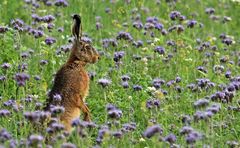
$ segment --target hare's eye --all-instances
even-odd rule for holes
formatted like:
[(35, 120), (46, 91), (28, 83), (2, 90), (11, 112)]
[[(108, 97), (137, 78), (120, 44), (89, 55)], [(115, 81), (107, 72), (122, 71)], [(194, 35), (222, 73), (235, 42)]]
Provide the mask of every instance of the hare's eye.
[(86, 49), (89, 49), (90, 47), (87, 43), (85, 46)]

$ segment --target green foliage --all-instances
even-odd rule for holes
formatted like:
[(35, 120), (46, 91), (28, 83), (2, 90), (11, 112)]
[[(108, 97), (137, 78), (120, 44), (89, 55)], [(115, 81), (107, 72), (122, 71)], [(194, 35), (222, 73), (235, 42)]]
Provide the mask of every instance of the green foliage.
[[(0, 68), (0, 76), (6, 76), (6, 81), (0, 81), (0, 109), (8, 109), (12, 114), (8, 117), (0, 117), (0, 128), (6, 128), (15, 139), (19, 140), (37, 132), (31, 124), (24, 119), (23, 112), (34, 111), (36, 102), (44, 103), (47, 93), (51, 88), (54, 75), (67, 59), (69, 53), (56, 54), (57, 50), (68, 43), (72, 21), (70, 16), (75, 13), (82, 15), (83, 30), (93, 41), (93, 46), (97, 48), (103, 55), (98, 63), (87, 66), (88, 72), (96, 72), (96, 76), (91, 80), (89, 95), (86, 100), (91, 111), (92, 119), (96, 124), (101, 125), (114, 121), (108, 119), (107, 115), (106, 106), (109, 102), (115, 105), (124, 113), (117, 125), (111, 127), (113, 131), (119, 130), (124, 123), (134, 122), (138, 125), (136, 130), (126, 134), (119, 139), (106, 134), (101, 147), (170, 147), (168, 143), (159, 141), (157, 137), (150, 139), (146, 138), (142, 135), (146, 128), (154, 124), (150, 121), (156, 119), (156, 123), (161, 125), (163, 129), (163, 137), (173, 132), (177, 137), (176, 144), (186, 147), (185, 137), (178, 132), (184, 125), (181, 121), (181, 116), (186, 115), (193, 116), (197, 109), (192, 106), (196, 100), (203, 98), (221, 90), (218, 85), (231, 83), (224, 75), (227, 70), (231, 71), (233, 77), (239, 75), (240, 68), (238, 64), (239, 58), (239, 42), (240, 6), (237, 2), (212, 0), (208, 1), (195, 1), (180, 0), (176, 3), (162, 1), (158, 4), (152, 0), (132, 0), (129, 4), (121, 0), (117, 0), (113, 3), (103, 0), (69, 0), (69, 7), (45, 6), (41, 1), (39, 9), (34, 10), (39, 16), (52, 15), (56, 16), (53, 29), (48, 31), (46, 23), (42, 23), (45, 35), (38, 39), (27, 33), (14, 30), (10, 22), (14, 19), (19, 18), (29, 25), (33, 22), (31, 11), (33, 7), (21, 1), (9, 0), (0, 0), (0, 7), (0, 26), (9, 26), (9, 31), (0, 35), (0, 64), (7, 63), (12, 64), (8, 70)], [(207, 121), (191, 122), (192, 127), (206, 136), (201, 140), (197, 141), (196, 147), (207, 145), (211, 147), (226, 147), (227, 140), (240, 142), (240, 111), (228, 110), (229, 106), (239, 107), (239, 92), (236, 92), (232, 102), (226, 103), (221, 103), (221, 111)], [(143, 29), (139, 31), (132, 26), (134, 13), (132, 9), (137, 9), (144, 25), (147, 18), (156, 16), (166, 29), (177, 24), (183, 24), (186, 30), (180, 34), (174, 31), (164, 37), (159, 30), (152, 30), (156, 37), (151, 37), (149, 31), (146, 36)], [(79, 147), (91, 147), (96, 145), (97, 129), (87, 131), (87, 137), (81, 138), (75, 130), (68, 138), (68, 142), (74, 143)], [(115, 38), (120, 31), (130, 32), (135, 41), (143, 40), (143, 47), (137, 48), (128, 41), (118, 39), (118, 46), (104, 48), (101, 41), (106, 38)], [(166, 81), (174, 80), (177, 76), (181, 77), (182, 81), (169, 87), (165, 85), (161, 86), (161, 90), (166, 90), (168, 94), (164, 94), (158, 89), (153, 96), (149, 91), (152, 87), (153, 78), (160, 78)], [(217, 85), (211, 89), (192, 92), (187, 87), (188, 83), (196, 83), (197, 78), (206, 78)], [(194, 28), (186, 28), (187, 22), (170, 21), (169, 14), (174, 10), (179, 11), (189, 19), (195, 19), (198, 23)], [(28, 64), (28, 68), (23, 72), (30, 75), (30, 79), (24, 87), (18, 87), (14, 78), (15, 74), (22, 71), (17, 67), (24, 63)], [(196, 42), (197, 37), (211, 46), (215, 45), (219, 48), (215, 51), (210, 48), (201, 52), (195, 48), (199, 46)], [(160, 108), (146, 109), (146, 101), (152, 97), (160, 100)], [(229, 46), (222, 43), (218, 36), (223, 33), (232, 36), (235, 43)], [(215, 8), (215, 15), (220, 17), (220, 21), (213, 21), (204, 10), (210, 7)], [(6, 107), (3, 103), (10, 99), (15, 100), (21, 109), (17, 112), (11, 107)], [(114, 53), (118, 51), (125, 51), (124, 55), (119, 66), (113, 61)], [(129, 86), (127, 90), (121, 86), (121, 75), (130, 75)], [(100, 78), (106, 78), (112, 80), (110, 86), (103, 88), (97, 83)], [(57, 42), (49, 47), (44, 41), (49, 36), (56, 38)], [(156, 46), (164, 46), (166, 55), (160, 55), (154, 51)], [(216, 74), (213, 69), (217, 65), (224, 65), (224, 73)], [(103, 27), (97, 31), (95, 22), (97, 15), (101, 17), (100, 21)], [(21, 57), (22, 53), (29, 52), (30, 48), (34, 52), (26, 59)], [(33, 95), (37, 98), (32, 102), (23, 101), (29, 95)], [(137, 84), (142, 86), (142, 91), (134, 91), (133, 86)], [(177, 44), (174, 46), (166, 46), (167, 40), (172, 40)], [(224, 23), (222, 21), (224, 16), (231, 16), (231, 21)], [(197, 66), (203, 66), (207, 69), (207, 73), (197, 70)], [(221, 57), (226, 57), (230, 59), (225, 63), (220, 62)], [(47, 65), (40, 65), (40, 60), (48, 60)], [(179, 86), (183, 89), (180, 94), (174, 87)], [(142, 56), (142, 60), (133, 60), (136, 55)], [(58, 32), (57, 27), (64, 27), (64, 32)], [(59, 148), (63, 141), (59, 140), (55, 146)], [(41, 80), (35, 80), (33, 76), (39, 76)], [(110, 8), (110, 12), (106, 13), (105, 8)], [(204, 26), (202, 28), (198, 26), (201, 22)], [(211, 57), (206, 57), (207, 53), (211, 53)], [(147, 40), (154, 41), (147, 45)], [(40, 26), (32, 25), (35, 29)], [(128, 27), (123, 27), (124, 22)], [(174, 57), (167, 58), (170, 54)], [(215, 103), (210, 100), (210, 104)], [(233, 61), (233, 65), (229, 61)]]

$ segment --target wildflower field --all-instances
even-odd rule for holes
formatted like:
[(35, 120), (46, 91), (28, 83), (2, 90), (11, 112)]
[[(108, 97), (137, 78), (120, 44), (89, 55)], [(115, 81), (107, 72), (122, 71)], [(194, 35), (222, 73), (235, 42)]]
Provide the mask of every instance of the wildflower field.
[[(128, 148), (132, 147), (141, 148), (153, 148), (170, 147), (175, 148), (186, 147), (223, 148), (227, 147), (234, 148), (240, 147), (240, 17), (240, 2), (236, 0), (0, 0), (0, 147), (33, 147), (92, 148), (105, 147)], [(95, 64), (86, 66), (90, 79), (90, 90), (86, 101), (91, 113), (92, 122), (84, 122), (81, 117), (72, 122), (73, 130), (70, 134), (64, 131), (64, 127), (57, 118), (65, 109), (58, 105), (49, 112), (43, 112), (44, 103), (47, 98), (47, 94), (52, 88), (55, 73), (66, 61), (71, 51), (72, 40), (71, 29), (73, 14), (79, 14), (82, 18), (83, 40), (92, 44), (98, 51), (101, 56), (100, 60)], [(55, 97), (61, 100), (61, 95)]]

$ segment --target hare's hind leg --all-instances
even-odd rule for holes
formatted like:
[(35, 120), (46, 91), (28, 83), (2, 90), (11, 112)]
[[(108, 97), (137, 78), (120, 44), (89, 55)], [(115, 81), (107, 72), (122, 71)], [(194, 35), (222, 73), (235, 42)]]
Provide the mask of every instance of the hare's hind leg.
[(85, 121), (89, 121), (90, 123), (91, 120), (89, 108), (84, 104), (84, 108), (82, 110), (84, 113), (84, 119)]

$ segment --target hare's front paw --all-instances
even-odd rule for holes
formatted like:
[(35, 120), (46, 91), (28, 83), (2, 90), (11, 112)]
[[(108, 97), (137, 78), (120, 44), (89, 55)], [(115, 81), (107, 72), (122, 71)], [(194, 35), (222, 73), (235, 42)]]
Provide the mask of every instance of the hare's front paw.
[(86, 113), (84, 117), (84, 121), (86, 121), (90, 122), (91, 120), (90, 114), (88, 113)]

